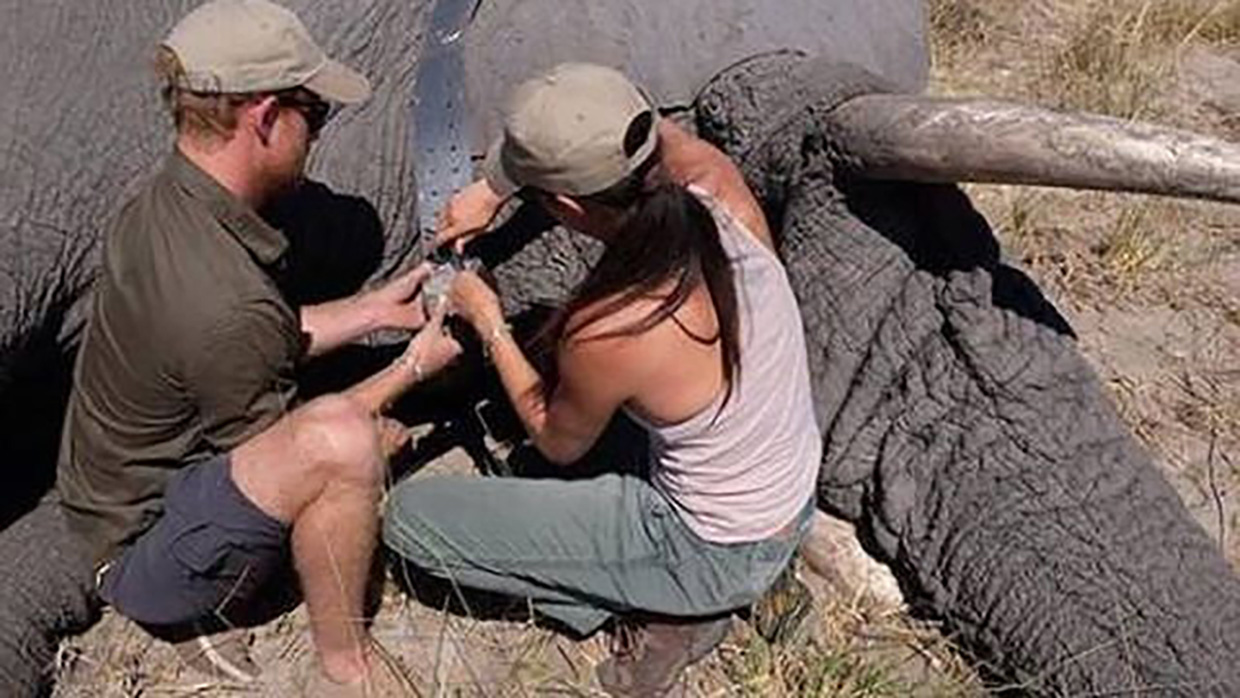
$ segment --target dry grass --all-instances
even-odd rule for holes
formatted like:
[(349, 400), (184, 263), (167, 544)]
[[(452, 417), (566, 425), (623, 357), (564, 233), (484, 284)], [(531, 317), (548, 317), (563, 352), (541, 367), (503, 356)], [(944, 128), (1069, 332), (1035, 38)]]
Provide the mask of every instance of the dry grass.
[(1144, 4), (1145, 17), (1143, 22), (1144, 30), (1151, 38), (1150, 42), (1156, 45), (1169, 46), (1180, 49), (1193, 42), (1221, 46), (1240, 46), (1240, 4), (1233, 0), (1176, 0), (1169, 2), (1153, 2), (1147, 0)]
[(930, 0), (927, 11), (937, 67), (935, 78), (951, 92), (979, 92), (1028, 99), (1057, 108), (1095, 112), (1127, 119), (1156, 119), (1178, 116), (1184, 107), (1168, 99), (1175, 85), (1175, 67), (1186, 48), (1197, 46), (1222, 48), (1240, 46), (1240, 2), (1233, 0), (953, 0)]
[(942, 635), (932, 628), (917, 625), (898, 612), (835, 597), (819, 599), (816, 624), (807, 635), (780, 647), (770, 645), (747, 629), (733, 637), (734, 641), (720, 652), (717, 662), (727, 683), (729, 695), (778, 698), (802, 696), (861, 698), (884, 698), (890, 696), (979, 696), (984, 694), (978, 679)]
[(1142, 14), (1133, 12), (1117, 3), (1108, 3), (1106, 7), (1088, 17), (1087, 21), (1068, 37), (1065, 45), (1054, 53), (1045, 68), (1047, 72), (1043, 83), (1055, 107), (1096, 112), (1127, 119), (1156, 118), (1159, 114), (1158, 95), (1170, 72), (1170, 64), (1162, 60), (1144, 60), (1152, 49), (1165, 50), (1165, 44), (1152, 44), (1152, 36), (1143, 30)]
[(1163, 100), (1173, 82), (1176, 62), (1183, 50), (1193, 44), (1228, 44), (1240, 42), (1240, 6), (1233, 0), (1141, 0), (1096, 0), (1083, 4), (1083, 19), (1051, 54), (1045, 65), (1041, 93), (1051, 104), (1062, 108), (1097, 112), (1127, 119), (1153, 119), (1165, 116), (1173, 107)]
[[(1240, 559), (1239, 513), (1230, 501), (1240, 482), (1240, 384), (1240, 284), (1228, 274), (1240, 272), (1240, 214), (1230, 208), (1138, 197), (1003, 186), (972, 186), (968, 192), (993, 225), (1010, 256), (1033, 274), (1078, 328), (1083, 351), (1092, 359), (1129, 426), (1162, 461), (1192, 510), (1236, 561)], [(1179, 91), (1177, 63), (1189, 48), (1223, 51), (1240, 50), (1240, 0), (929, 0), (928, 7), (935, 61), (934, 90), (959, 94), (986, 93), (1048, 105), (1211, 128)], [(809, 633), (788, 645), (773, 648), (742, 626), (713, 659), (689, 672), (687, 694), (705, 696), (974, 696), (983, 693), (976, 678), (940, 633), (858, 600), (820, 592)], [(376, 623), (376, 635), (399, 653), (410, 674), (428, 695), (598, 695), (591, 668), (606, 652), (605, 640), (576, 644), (529, 625), (492, 623), (454, 617), (392, 594)], [(168, 650), (118, 618), (110, 617), (87, 637), (66, 646), (59, 698), (110, 696), (237, 696), (234, 687), (183, 674)], [(261, 630), (263, 658), (289, 667), (303, 661), (309, 651), (304, 614), (299, 611)]]
[[(782, 646), (769, 645), (743, 623), (735, 623), (733, 633), (714, 657), (686, 672), (682, 687), (687, 696), (821, 697), (878, 698), (901, 696), (982, 696), (982, 691), (973, 674), (936, 630), (911, 625), (899, 613), (879, 610), (855, 599), (850, 602), (821, 597), (801, 636)], [(608, 652), (604, 636), (580, 644), (530, 624), (475, 620), (420, 605), (391, 589), (373, 626), (376, 638), (391, 652), (407, 677), (427, 696), (603, 695), (593, 677), (593, 668)], [(232, 683), (181, 666), (172, 649), (113, 613), (86, 637), (67, 644), (62, 654), (56, 698), (98, 698), (260, 696), (296, 695), (296, 687), (313, 664), (304, 608), (256, 631), (253, 653), (264, 669), (265, 685), (255, 688)]]
[(972, 0), (931, 0), (926, 5), (927, 19), (930, 31), (929, 37), (937, 57), (942, 57), (985, 44), (994, 26), (993, 18), (984, 10), (983, 3)]
[[(1120, 292), (1130, 291), (1138, 286), (1149, 273), (1156, 271), (1166, 264), (1169, 251), (1169, 242), (1164, 233), (1165, 227), (1154, 222), (1159, 214), (1170, 210), (1153, 202), (1144, 202), (1120, 207), (1117, 220), (1097, 249), (1105, 270), (1109, 275), (1113, 285)], [(1167, 214), (1169, 218), (1174, 218), (1173, 214)], [(1174, 227), (1174, 220), (1168, 223)]]

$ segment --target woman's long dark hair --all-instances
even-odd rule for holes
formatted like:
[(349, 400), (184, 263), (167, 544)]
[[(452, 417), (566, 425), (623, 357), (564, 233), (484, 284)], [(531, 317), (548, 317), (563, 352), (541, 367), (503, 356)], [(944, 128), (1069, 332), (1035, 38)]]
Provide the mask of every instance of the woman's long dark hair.
[[(723, 404), (727, 402), (739, 377), (740, 359), (738, 303), (730, 260), (720, 241), (720, 232), (708, 207), (691, 192), (679, 184), (657, 180), (660, 172), (649, 173), (658, 157), (657, 151), (651, 162), (619, 185), (586, 199), (622, 210), (620, 226), (607, 242), (605, 253), (561, 309), (554, 315), (539, 336), (544, 349), (551, 350), (599, 320), (643, 298), (650, 297), (669, 281), (674, 280), (673, 288), (648, 315), (626, 327), (590, 337), (595, 339), (642, 334), (668, 319), (676, 322), (691, 338), (704, 344), (720, 342), (723, 373), (727, 386)], [(688, 331), (673, 315), (703, 283), (709, 292), (720, 329), (714, 337), (700, 337)], [(599, 304), (569, 326), (569, 320), (602, 300)], [(553, 374), (544, 384), (552, 390), (558, 377)]]

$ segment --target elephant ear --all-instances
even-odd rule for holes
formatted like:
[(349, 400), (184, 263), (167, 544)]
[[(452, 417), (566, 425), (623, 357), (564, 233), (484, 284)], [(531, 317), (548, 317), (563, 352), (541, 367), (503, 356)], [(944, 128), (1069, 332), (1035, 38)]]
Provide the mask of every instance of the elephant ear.
[[(763, 205), (774, 230), (779, 229), (789, 188), (799, 179), (805, 165), (790, 158), (796, 149), (767, 147), (782, 137), (800, 138), (805, 110), (811, 109), (817, 114), (829, 114), (838, 106), (863, 95), (896, 92), (901, 88), (895, 83), (850, 62), (810, 56), (798, 51), (783, 50), (752, 57), (718, 74), (704, 87), (696, 101), (696, 124), (699, 135), (722, 149), (739, 164)], [(831, 161), (817, 164), (830, 169)]]

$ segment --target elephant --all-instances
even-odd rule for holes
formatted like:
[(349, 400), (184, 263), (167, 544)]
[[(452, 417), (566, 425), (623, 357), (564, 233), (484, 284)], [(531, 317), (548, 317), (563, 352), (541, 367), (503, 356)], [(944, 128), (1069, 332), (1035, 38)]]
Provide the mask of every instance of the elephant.
[[(817, 419), (825, 436), (818, 506), (853, 523), (868, 550), (894, 571), (915, 613), (942, 621), (995, 686), (1030, 695), (1143, 692), (1173, 695), (1235, 695), (1240, 689), (1240, 580), (1123, 424), (1075, 343), (1071, 327), (1029, 279), (1003, 259), (992, 231), (955, 183), (1003, 181), (1240, 200), (1240, 149), (1182, 132), (996, 102), (923, 98), (928, 68), (923, 6), (915, 0), (616, 0), (482, 0), (462, 40), (473, 147), (479, 154), (494, 134), (506, 90), (521, 79), (566, 59), (610, 63), (632, 75), (668, 113), (678, 113), (738, 161), (767, 212), (804, 317)], [(99, 614), (91, 573), (60, 518), (52, 482), (60, 421), (99, 237), (126, 194), (158, 165), (171, 133), (146, 67), (155, 43), (194, 2), (35, 0), (0, 9), (6, 103), (0, 111), (0, 299), (0, 433), (15, 486), (1, 509), (0, 558), (14, 563), (0, 572), (0, 694), (30, 696), (46, 688), (58, 638), (87, 627)], [(286, 0), (331, 52), (372, 76), (376, 94), (364, 108), (341, 111), (317, 143), (305, 192), (279, 212), (292, 241), (290, 294), (303, 302), (346, 292), (391, 273), (418, 248), (409, 101), (429, 2)], [(596, 251), (523, 209), (509, 218), (512, 234), (475, 251), (492, 266), (508, 314), (521, 316), (563, 300)]]

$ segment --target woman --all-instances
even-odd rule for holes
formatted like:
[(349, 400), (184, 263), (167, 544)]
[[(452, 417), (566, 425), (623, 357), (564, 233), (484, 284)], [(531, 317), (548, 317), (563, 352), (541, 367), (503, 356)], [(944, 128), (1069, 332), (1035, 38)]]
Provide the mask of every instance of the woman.
[(550, 461), (568, 465), (587, 453), (617, 410), (625, 410), (649, 431), (653, 447), (650, 477), (615, 474), (577, 481), (443, 478), (401, 483), (391, 495), (385, 527), (387, 543), (416, 566), (466, 586), (529, 598), (538, 611), (588, 635), (614, 615), (644, 620), (640, 651), (619, 653), (598, 669), (604, 688), (616, 695), (656, 695), (669, 687), (682, 668), (711, 650), (726, 634), (729, 611), (755, 601), (788, 562), (806, 526), (821, 447), (810, 398), (804, 343), (797, 307), (759, 207), (735, 166), (721, 152), (657, 117), (642, 93), (613, 69), (569, 63), (518, 87), (507, 115), (504, 136), (487, 159), (485, 178), (459, 193), (446, 212), (441, 240), (452, 241), (485, 228), (505, 198), (521, 187), (568, 228), (603, 241), (607, 251), (550, 326), (556, 369), (545, 377), (535, 370), (507, 329), (495, 294), (475, 274), (463, 273), (453, 285), (454, 310), (477, 331), (534, 446)]

